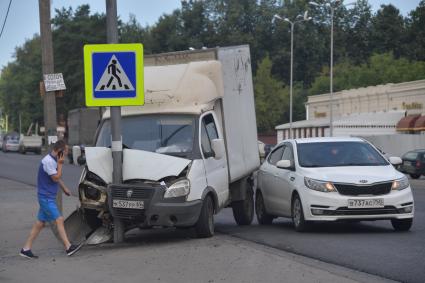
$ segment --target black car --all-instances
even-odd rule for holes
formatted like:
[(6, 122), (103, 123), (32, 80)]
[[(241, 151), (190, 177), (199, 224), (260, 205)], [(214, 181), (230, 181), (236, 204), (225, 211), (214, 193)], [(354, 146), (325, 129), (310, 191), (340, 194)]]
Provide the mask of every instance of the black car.
[(425, 174), (425, 149), (417, 149), (419, 150), (410, 151), (406, 153), (402, 156), (402, 159), (403, 163), (401, 164), (399, 169), (401, 172), (409, 174), (411, 178), (416, 179)]

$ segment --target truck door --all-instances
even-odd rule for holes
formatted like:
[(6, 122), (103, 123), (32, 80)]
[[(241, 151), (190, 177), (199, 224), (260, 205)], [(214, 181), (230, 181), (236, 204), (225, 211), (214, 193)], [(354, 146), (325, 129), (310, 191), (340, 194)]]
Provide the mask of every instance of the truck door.
[(227, 163), (225, 154), (221, 159), (216, 159), (211, 146), (211, 140), (220, 138), (223, 139), (222, 132), (217, 126), (216, 120), (213, 113), (209, 112), (201, 116), (200, 131), (200, 146), (206, 173), (207, 184), (216, 191), (218, 199), (219, 207), (223, 206), (229, 197), (229, 191)]

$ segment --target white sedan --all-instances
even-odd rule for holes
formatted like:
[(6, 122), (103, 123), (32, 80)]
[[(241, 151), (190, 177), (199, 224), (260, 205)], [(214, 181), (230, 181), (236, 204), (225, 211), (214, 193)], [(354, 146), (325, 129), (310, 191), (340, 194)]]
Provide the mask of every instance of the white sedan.
[(275, 217), (292, 217), (296, 231), (305, 231), (310, 221), (365, 220), (390, 220), (394, 229), (398, 231), (406, 231), (410, 229), (414, 214), (414, 200), (408, 179), (392, 166), (401, 163), (401, 159), (397, 157), (390, 157), (389, 161), (383, 156), (368, 142), (359, 138), (310, 138), (284, 141), (274, 148), (260, 168), (258, 175), (258, 182), (256, 194), (256, 213), (259, 224), (270, 224)]

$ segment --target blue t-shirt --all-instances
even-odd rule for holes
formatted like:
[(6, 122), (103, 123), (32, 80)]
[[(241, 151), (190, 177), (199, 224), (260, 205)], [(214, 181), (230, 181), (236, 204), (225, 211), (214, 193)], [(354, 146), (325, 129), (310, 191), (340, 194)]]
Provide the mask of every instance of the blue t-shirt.
[(58, 188), (58, 183), (52, 180), (51, 176), (57, 174), (57, 159), (50, 154), (48, 154), (41, 160), (38, 172), (37, 183), (38, 193), (38, 197), (40, 198), (55, 199), (57, 194)]

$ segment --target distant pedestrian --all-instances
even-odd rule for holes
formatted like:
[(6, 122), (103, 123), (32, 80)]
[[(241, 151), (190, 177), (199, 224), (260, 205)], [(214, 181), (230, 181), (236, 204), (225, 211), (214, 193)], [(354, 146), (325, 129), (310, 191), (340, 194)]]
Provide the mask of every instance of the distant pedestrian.
[(71, 244), (67, 236), (64, 225), (64, 218), (60, 213), (57, 207), (56, 200), (57, 191), (59, 186), (67, 196), (70, 196), (70, 192), (61, 179), (62, 175), (62, 169), (65, 157), (68, 152), (68, 148), (65, 142), (61, 140), (54, 144), (52, 151), (42, 159), (39, 167), (37, 179), (38, 201), (40, 206), (36, 222), (33, 226), (29, 236), (24, 246), (20, 252), (20, 255), (27, 258), (39, 258), (33, 254), (31, 250), (33, 242), (36, 238), (47, 222), (55, 222), (61, 239), (62, 239), (67, 255), (70, 256), (80, 249), (81, 245), (75, 245)]

